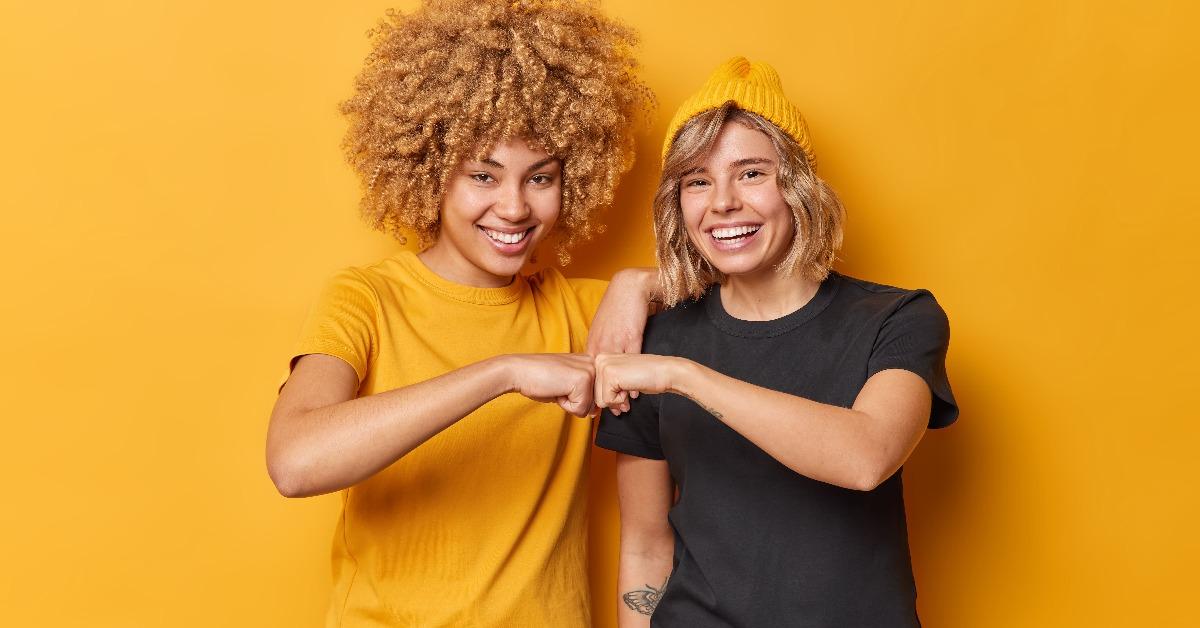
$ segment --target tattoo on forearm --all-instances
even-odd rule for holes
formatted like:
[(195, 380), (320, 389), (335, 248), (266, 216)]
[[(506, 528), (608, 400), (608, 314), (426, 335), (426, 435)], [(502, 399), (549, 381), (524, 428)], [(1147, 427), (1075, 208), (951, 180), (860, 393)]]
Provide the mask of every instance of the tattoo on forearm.
[(665, 589), (669, 576), (668, 576), (661, 587), (656, 589), (652, 585), (647, 584), (645, 589), (640, 589), (624, 593), (622, 597), (626, 605), (632, 610), (638, 613), (649, 616), (653, 613), (661, 598)]
[(694, 397), (690, 395), (684, 395), (689, 399), (698, 405), (703, 409), (711, 414), (719, 420), (723, 420), (723, 415), (716, 410), (706, 405), (699, 400)]

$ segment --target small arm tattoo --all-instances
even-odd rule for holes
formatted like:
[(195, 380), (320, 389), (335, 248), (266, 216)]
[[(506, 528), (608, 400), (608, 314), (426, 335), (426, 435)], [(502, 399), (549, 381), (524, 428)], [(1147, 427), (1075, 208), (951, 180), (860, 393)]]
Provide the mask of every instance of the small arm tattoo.
[(652, 585), (647, 584), (645, 589), (640, 589), (624, 593), (622, 597), (626, 605), (632, 610), (638, 613), (649, 616), (653, 613), (659, 602), (665, 589), (669, 575), (661, 587), (656, 589)]
[(686, 397), (698, 405), (703, 409), (708, 412), (712, 415), (719, 420), (723, 420), (723, 415), (716, 410), (706, 405), (699, 400), (694, 397), (690, 395), (686, 395)]

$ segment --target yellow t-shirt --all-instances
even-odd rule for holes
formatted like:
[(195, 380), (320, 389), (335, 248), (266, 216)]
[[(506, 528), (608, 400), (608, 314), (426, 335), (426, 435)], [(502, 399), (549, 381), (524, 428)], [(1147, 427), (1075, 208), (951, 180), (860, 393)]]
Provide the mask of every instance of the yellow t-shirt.
[[(581, 627), (590, 625), (586, 548), (586, 473), (591, 421), (566, 414), (558, 407), (511, 394), (493, 400), (437, 435), (373, 477), (344, 491), (342, 512), (333, 543), (333, 591), (327, 626), (366, 626)], [(596, 280), (567, 280), (553, 268), (497, 289), (458, 285), (434, 274), (413, 253), (403, 252), (370, 267), (343, 270), (332, 279), (306, 322), (296, 356), (315, 353), (337, 356), (350, 364), (361, 378), (360, 396), (407, 386), (500, 353), (577, 352), (584, 350), (588, 325), (607, 283)]]

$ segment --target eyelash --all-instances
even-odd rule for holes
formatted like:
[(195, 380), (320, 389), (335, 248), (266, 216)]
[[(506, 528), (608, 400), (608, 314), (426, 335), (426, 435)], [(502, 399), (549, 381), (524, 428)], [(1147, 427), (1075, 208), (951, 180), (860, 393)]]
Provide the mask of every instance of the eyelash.
[[(538, 185), (543, 185), (553, 183), (553, 178), (551, 174), (539, 173), (530, 177), (529, 182)], [(495, 182), (495, 178), (489, 174), (484, 172), (477, 172), (469, 175), (472, 180), (481, 183), (488, 183)]]
[[(759, 178), (766, 175), (765, 172), (758, 170), (750, 170), (743, 173), (739, 178), (747, 178), (752, 179)], [(685, 181), (682, 185), (684, 187), (695, 187), (708, 185), (708, 182), (703, 179), (694, 179), (689, 181)]]

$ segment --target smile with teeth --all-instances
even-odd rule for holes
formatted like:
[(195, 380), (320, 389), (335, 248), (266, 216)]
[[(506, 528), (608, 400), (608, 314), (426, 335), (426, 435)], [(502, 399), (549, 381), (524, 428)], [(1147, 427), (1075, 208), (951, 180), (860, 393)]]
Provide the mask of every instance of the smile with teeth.
[(761, 225), (743, 225), (734, 227), (715, 228), (711, 230), (712, 237), (721, 242), (737, 242), (757, 232), (761, 227)]
[(521, 242), (532, 230), (532, 228), (516, 233), (510, 233), (493, 230), (485, 227), (480, 226), (480, 229), (492, 240), (500, 244), (515, 244)]

